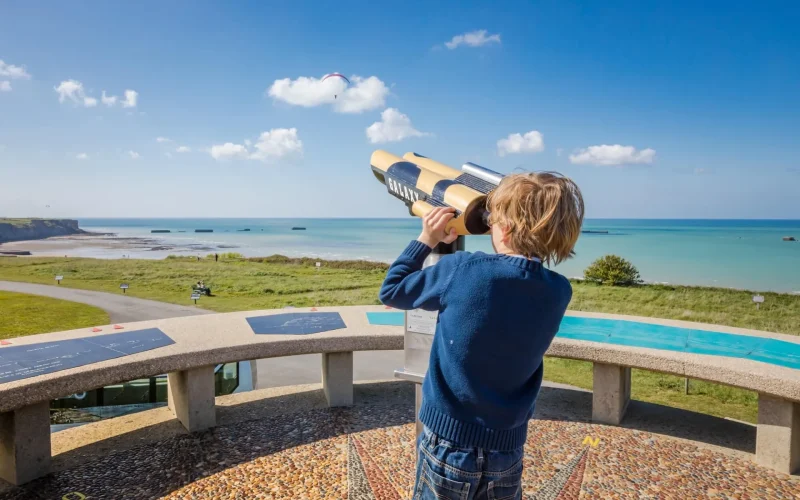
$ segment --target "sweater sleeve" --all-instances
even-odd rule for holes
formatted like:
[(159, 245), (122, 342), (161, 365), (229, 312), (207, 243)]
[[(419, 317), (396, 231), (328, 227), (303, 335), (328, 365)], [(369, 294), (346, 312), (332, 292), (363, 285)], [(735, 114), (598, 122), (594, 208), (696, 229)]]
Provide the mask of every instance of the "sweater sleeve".
[(410, 243), (389, 269), (380, 291), (379, 298), (382, 303), (401, 310), (408, 310), (418, 308), (426, 310), (439, 310), (442, 304), (442, 296), (448, 285), (458, 264), (456, 256), (446, 256), (434, 265), (422, 268), (423, 262), (431, 252), (431, 248), (416, 240)]

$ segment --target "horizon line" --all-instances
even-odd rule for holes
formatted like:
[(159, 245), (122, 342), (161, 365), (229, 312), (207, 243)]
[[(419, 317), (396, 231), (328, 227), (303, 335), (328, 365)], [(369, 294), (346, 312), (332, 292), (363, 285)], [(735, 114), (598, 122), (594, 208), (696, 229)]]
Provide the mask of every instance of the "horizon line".
[[(154, 220), (177, 219), (214, 219), (218, 220), (237, 219), (244, 219), (307, 220), (393, 220), (418, 219), (418, 217), (356, 217), (352, 216), (330, 217), (269, 217), (235, 216), (216, 217), (206, 216), (167, 216), (157, 217), (135, 216), (112, 217), (94, 216), (71, 216), (67, 217), (0, 217), (0, 219), (6, 218), (11, 219), (27, 218), (34, 219), (150, 219)], [(800, 222), (800, 218), (754, 218), (732, 217), (718, 217), (706, 218), (702, 217), (692, 218), (660, 217), (587, 217), (583, 220), (646, 220), (661, 221), (665, 220), (684, 221), (702, 221), (706, 220), (721, 221), (795, 221)]]

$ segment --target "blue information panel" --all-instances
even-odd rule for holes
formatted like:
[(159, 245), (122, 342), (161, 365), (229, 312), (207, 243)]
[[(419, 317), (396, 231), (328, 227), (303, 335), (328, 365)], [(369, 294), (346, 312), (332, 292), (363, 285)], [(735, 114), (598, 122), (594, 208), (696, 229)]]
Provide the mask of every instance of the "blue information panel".
[(371, 325), (404, 326), (405, 322), (405, 313), (395, 311), (393, 312), (368, 312), (366, 313), (368, 321)]
[(255, 334), (310, 334), (345, 328), (346, 326), (338, 312), (312, 312), (310, 313), (289, 313), (247, 318), (249, 324)]
[(763, 362), (800, 370), (800, 343), (789, 342), (781, 340), (711, 331), (699, 330), (629, 321), (565, 316), (563, 319), (557, 336), (563, 338), (637, 347), (738, 358)]
[(157, 328), (110, 334), (81, 339), (73, 339), (10, 347), (0, 348), (0, 384), (86, 365), (117, 358), (174, 344), (173, 340)]

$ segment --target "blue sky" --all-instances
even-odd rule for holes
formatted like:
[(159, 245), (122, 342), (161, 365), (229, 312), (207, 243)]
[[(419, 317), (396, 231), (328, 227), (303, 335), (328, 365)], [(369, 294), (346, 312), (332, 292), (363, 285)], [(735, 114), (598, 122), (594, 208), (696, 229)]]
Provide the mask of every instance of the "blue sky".
[[(558, 170), (578, 181), (585, 196), (588, 217), (705, 218), (798, 218), (800, 213), (800, 164), (796, 150), (800, 118), (800, 9), (795, 2), (504, 2), (498, 5), (458, 2), (230, 2), (172, 1), (47, 3), (10, 0), (0, 6), (0, 216), (137, 217), (402, 217), (408, 213), (370, 174), (369, 157), (379, 147), (399, 155), (412, 150), (455, 166), (469, 160), (505, 173), (516, 170)], [(356, 78), (341, 97), (331, 101), (331, 84), (317, 81), (332, 71)]]

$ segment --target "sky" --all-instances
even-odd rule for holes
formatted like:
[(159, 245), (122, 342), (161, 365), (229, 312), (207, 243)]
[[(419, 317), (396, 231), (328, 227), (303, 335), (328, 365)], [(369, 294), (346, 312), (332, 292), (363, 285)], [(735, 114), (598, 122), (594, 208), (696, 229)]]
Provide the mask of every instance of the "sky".
[[(800, 218), (800, 162), (797, 151), (800, 122), (800, 6), (795, 2), (586, 1), (466, 2), (233, 2), (189, 0), (123, 2), (38, 2), (7, 0), (0, 3), (0, 217), (406, 217), (409, 212), (371, 175), (369, 158), (376, 148), (399, 156), (411, 150), (457, 168), (467, 160), (503, 173), (556, 170), (574, 179), (581, 188), (589, 218)], [(347, 76), (349, 85), (339, 78), (321, 79), (334, 71)]]

